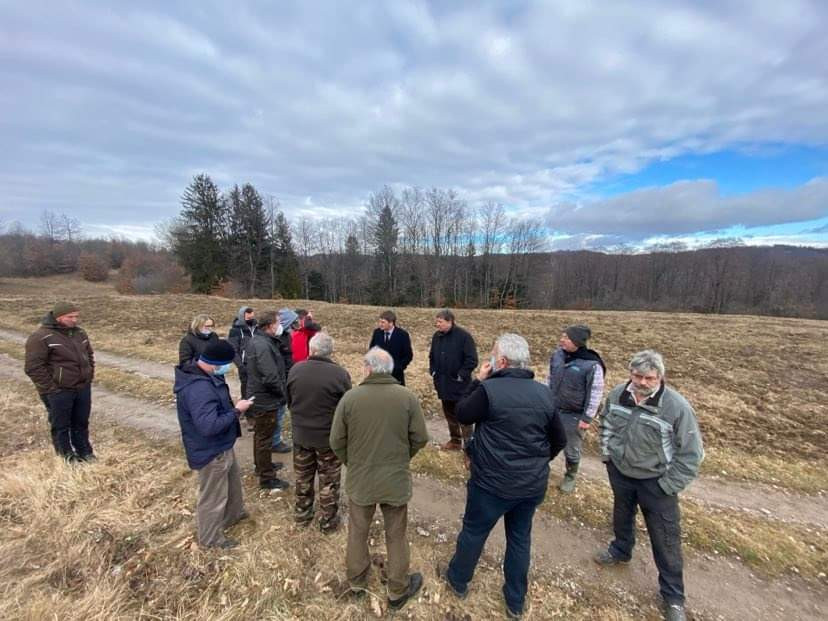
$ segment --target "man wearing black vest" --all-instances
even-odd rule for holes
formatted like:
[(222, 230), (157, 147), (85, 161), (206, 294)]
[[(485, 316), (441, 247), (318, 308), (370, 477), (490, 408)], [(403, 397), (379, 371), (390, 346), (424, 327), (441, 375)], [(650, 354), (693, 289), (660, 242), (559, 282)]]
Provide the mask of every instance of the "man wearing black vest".
[(500, 518), (504, 518), (507, 544), (503, 567), (505, 580), (503, 591), (508, 617), (519, 618), (522, 614), (527, 591), (532, 520), (535, 510), (545, 496), (549, 474), (549, 462), (566, 446), (566, 435), (554, 406), (554, 401), (549, 388), (535, 381), (533, 372), (529, 370), (530, 356), (527, 341), (517, 334), (503, 334), (495, 342), (490, 361), (483, 364), (466, 397), (457, 404), (456, 417), (463, 424), (475, 424), (474, 434), (467, 448), (471, 473), (467, 488), (467, 497), (462, 529), (458, 536), (455, 554), (448, 564), (438, 564), (438, 575), (458, 597), (465, 597), (487, 537)]
[(392, 375), (401, 385), (405, 386), (405, 380), (404, 371), (413, 359), (413, 354), (410, 337), (407, 331), (397, 326), (395, 313), (389, 309), (379, 315), (378, 328), (374, 330), (368, 349), (378, 347), (387, 351), (391, 354), (394, 364)]

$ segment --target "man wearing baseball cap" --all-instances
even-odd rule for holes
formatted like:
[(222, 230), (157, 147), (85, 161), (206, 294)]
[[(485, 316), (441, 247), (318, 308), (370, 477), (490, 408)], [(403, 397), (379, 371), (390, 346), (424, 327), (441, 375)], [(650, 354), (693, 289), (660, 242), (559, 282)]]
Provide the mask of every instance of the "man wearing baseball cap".
[(43, 319), (40, 326), (27, 340), (25, 347), (25, 372), (30, 377), (47, 409), (53, 445), (57, 453), (69, 462), (84, 461), (93, 461), (95, 457), (89, 439), (89, 422), (91, 407), (91, 385), (94, 375), (94, 354), (86, 332), (78, 326), (79, 316), (79, 305), (69, 302), (58, 302)]

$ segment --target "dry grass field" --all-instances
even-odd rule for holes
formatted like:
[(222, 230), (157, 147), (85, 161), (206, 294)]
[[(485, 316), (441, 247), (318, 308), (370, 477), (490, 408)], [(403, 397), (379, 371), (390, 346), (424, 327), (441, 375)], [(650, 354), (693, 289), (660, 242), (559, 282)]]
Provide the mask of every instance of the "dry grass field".
[[(96, 437), (105, 459), (90, 469), (65, 468), (49, 455), (42, 410), (28, 385), (11, 382), (0, 391), (4, 421), (13, 432), (0, 440), (4, 463), (0, 485), (0, 551), (20, 562), (0, 569), (0, 618), (287, 618), (358, 619), (373, 613), (371, 604), (335, 598), (345, 535), (327, 538), (310, 531), (296, 532), (289, 519), (289, 498), (257, 496), (252, 480), (246, 482), (255, 520), (238, 528), (257, 542), (238, 554), (222, 556), (205, 553), (191, 545), (193, 482), (175, 442), (158, 442), (118, 425), (95, 426)], [(626, 359), (638, 349), (653, 348), (665, 354), (669, 380), (696, 406), (707, 449), (703, 477), (784, 492), (792, 501), (824, 498), (828, 483), (828, 359), (826, 322), (776, 318), (623, 312), (494, 311), (458, 309), (458, 322), (473, 333), (483, 360), (497, 334), (511, 330), (528, 338), (536, 374), (543, 379), (548, 355), (564, 325), (586, 321), (593, 329), (592, 347), (601, 352), (607, 364), (609, 386), (625, 380)], [(67, 276), (35, 280), (0, 279), (0, 328), (26, 335), (57, 299), (74, 299), (82, 306), (82, 322), (97, 349), (140, 361), (175, 363), (179, 340), (195, 312), (212, 313), (223, 336), (241, 303), (263, 310), (285, 306), (310, 308), (336, 341), (336, 359), (359, 379), (361, 358), (380, 309), (375, 307), (334, 305), (307, 301), (236, 300), (199, 296), (119, 296), (108, 284), (90, 284)], [(828, 531), (818, 526), (790, 523), (684, 499), (685, 542), (692, 551), (724, 558), (776, 580), (802, 580), (816, 600), (824, 598), (828, 563)], [(531, 618), (658, 618), (651, 603), (626, 592), (572, 580), (559, 566), (534, 563)], [(485, 619), (499, 616), (499, 572), (490, 558), (475, 588), (491, 595), (458, 605), (445, 591), (432, 586), (398, 617), (432, 619)], [(601, 483), (585, 479), (570, 499), (551, 492), (542, 512), (557, 520), (606, 530), (610, 499)], [(437, 417), (438, 405), (427, 372), (427, 351), (433, 329), (433, 309), (396, 309), (402, 326), (411, 333), (416, 354), (406, 378), (430, 416)], [(171, 405), (169, 385), (162, 380), (101, 365), (97, 380), (100, 388), (132, 395), (161, 406)], [(417, 458), (414, 469), (431, 480), (457, 486), (465, 476), (458, 459), (430, 447)], [(449, 550), (424, 537), (411, 549), (415, 566), (428, 567)], [(19, 359), (21, 346), (0, 338), (0, 352)], [(94, 502), (84, 502), (82, 492), (91, 488)]]

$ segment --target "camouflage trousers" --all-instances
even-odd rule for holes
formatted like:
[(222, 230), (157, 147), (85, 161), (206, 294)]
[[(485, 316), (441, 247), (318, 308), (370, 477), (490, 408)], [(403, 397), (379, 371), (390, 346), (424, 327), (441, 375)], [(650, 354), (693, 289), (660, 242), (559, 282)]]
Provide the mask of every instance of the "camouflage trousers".
[(308, 524), (312, 521), (314, 516), (315, 476), (318, 474), (320, 527), (324, 532), (336, 529), (339, 523), (339, 507), (341, 472), (341, 463), (331, 448), (311, 448), (294, 444), (293, 455), (296, 500), (294, 517), (297, 523)]

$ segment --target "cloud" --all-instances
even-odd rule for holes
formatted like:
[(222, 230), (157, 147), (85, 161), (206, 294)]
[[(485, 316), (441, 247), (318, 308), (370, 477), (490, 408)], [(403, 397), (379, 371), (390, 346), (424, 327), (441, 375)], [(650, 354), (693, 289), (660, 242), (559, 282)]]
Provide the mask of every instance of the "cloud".
[(663, 187), (647, 188), (626, 193), (612, 198), (582, 203), (566, 203), (552, 207), (548, 214), (548, 226), (554, 230), (566, 233), (583, 233), (621, 235), (628, 239), (642, 239), (658, 234), (674, 235), (719, 230), (734, 226), (753, 227), (814, 220), (828, 215), (828, 178), (816, 178), (799, 187), (787, 190), (778, 189), (757, 191), (734, 197), (722, 197), (715, 180), (682, 181)]
[[(342, 3), (200, 3), (197, 10), (183, 5), (81, 4), (68, 8), (15, 3), (0, 4), (0, 134), (4, 148), (0, 178), (8, 195), (4, 206), (20, 220), (30, 212), (60, 206), (82, 220), (113, 226), (137, 215), (153, 222), (176, 214), (178, 198), (194, 172), (206, 171), (223, 184), (251, 182), (264, 194), (277, 196), (288, 209), (301, 209), (305, 196), (332, 210), (361, 205), (369, 193), (387, 183), (454, 188), (470, 201), (497, 200), (520, 212), (582, 202), (590, 183), (684, 154), (767, 145), (828, 145), (828, 86), (823, 65), (828, 53), (828, 5), (819, 1), (764, 2), (747, 10), (726, 3), (652, 2), (502, 4), (494, 2), (459, 4), (417, 2), (346, 5)], [(698, 181), (651, 198), (687, 206), (683, 191), (697, 204), (726, 206), (727, 218), (714, 208), (692, 215), (667, 214), (664, 225), (680, 231), (692, 226), (709, 228), (727, 220), (772, 220), (775, 196), (757, 197), (763, 216), (750, 217), (751, 206), (722, 201), (715, 188)], [(582, 228), (589, 219), (574, 206), (561, 214), (575, 232), (598, 233), (607, 229), (598, 217), (595, 231)], [(625, 223), (638, 234), (653, 226)]]

